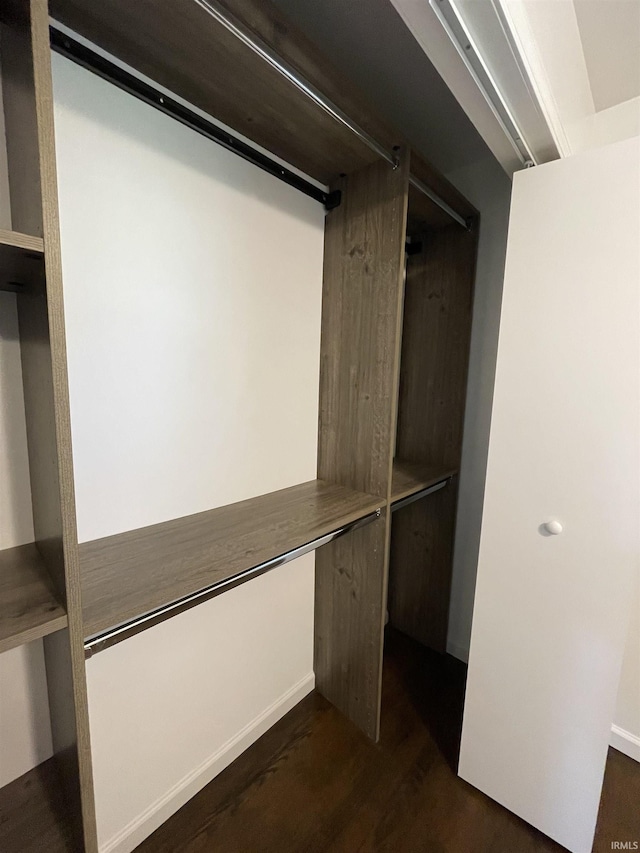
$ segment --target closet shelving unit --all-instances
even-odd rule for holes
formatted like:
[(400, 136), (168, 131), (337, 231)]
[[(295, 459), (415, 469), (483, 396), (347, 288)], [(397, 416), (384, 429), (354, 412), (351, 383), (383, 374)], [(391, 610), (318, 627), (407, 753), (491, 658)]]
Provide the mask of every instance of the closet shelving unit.
[[(10, 590), (0, 614), (0, 649), (44, 635), (55, 758), (0, 791), (0, 848), (5, 851), (82, 849), (97, 852), (84, 656), (128, 636), (311, 548), (316, 550), (315, 670), (318, 689), (374, 739), (379, 731), (385, 611), (388, 603), (392, 624), (436, 648), (444, 649), (466, 381), (478, 212), (375, 113), (314, 46), (263, 0), (180, 0), (161, 4), (147, 0), (13, 0), (2, 5), (2, 70), (13, 227), (17, 232), (0, 232), (0, 284), (17, 291), (36, 544), (0, 555), (1, 588)], [(49, 15), (114, 57), (342, 195), (340, 204), (326, 216), (321, 348), (318, 480), (226, 507), (81, 545), (77, 542), (60, 258), (49, 39)], [(405, 250), (407, 238), (420, 247), (405, 262)], [(65, 804), (61, 807), (58, 779), (64, 780)]]
[(95, 828), (84, 661), (68, 397), (58, 221), (47, 0), (7, 0), (0, 8), (0, 51), (12, 230), (0, 232), (0, 287), (16, 291), (29, 459), (35, 544), (10, 549), (0, 553), (0, 647), (5, 650), (43, 636), (54, 757), (0, 790), (0, 849), (5, 851), (80, 849), (83, 835), (88, 841), (87, 849), (94, 849)]

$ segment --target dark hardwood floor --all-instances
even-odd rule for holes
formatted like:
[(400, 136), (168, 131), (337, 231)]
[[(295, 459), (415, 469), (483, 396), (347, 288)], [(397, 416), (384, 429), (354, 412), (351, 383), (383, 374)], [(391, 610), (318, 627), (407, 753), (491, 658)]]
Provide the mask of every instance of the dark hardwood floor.
[[(548, 853), (564, 849), (458, 778), (454, 771), (460, 731), (465, 667), (453, 658), (434, 655), (396, 632), (387, 632), (381, 742), (375, 746), (316, 693), (309, 696), (139, 847), (139, 853), (209, 853), (286, 853), (290, 851), (388, 851), (392, 853)], [(640, 765), (614, 750), (610, 750), (595, 847), (596, 853), (612, 850), (612, 841), (640, 841)]]

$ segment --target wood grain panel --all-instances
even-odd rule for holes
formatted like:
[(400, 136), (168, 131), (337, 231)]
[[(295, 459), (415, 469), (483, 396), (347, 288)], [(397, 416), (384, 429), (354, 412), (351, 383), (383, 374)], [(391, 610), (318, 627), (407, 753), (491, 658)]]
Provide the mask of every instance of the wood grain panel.
[(33, 254), (39, 257), (43, 257), (44, 247), (44, 242), (42, 238), (36, 237), (19, 232), (0, 229), (0, 247), (6, 247), (19, 250), (29, 254)]
[(456, 474), (457, 469), (444, 466), (440, 467), (404, 462), (396, 459), (393, 463), (392, 483), (389, 503), (395, 503)]
[(34, 75), (32, 57), (32, 46), (29, 27), (30, 12), (28, 0), (10, 0), (4, 10), (4, 22), (0, 34), (1, 42), (0, 61), (1, 65), (12, 229), (41, 239), (43, 235), (43, 219), (41, 195), (39, 142), (36, 105), (34, 95)]
[(472, 313), (473, 288), (477, 234), (466, 231), (456, 224), (422, 235), (423, 251), (408, 258), (407, 266), (399, 396), (396, 456), (400, 459), (459, 468), (460, 462)]
[[(460, 465), (471, 326), (477, 233), (466, 231), (457, 224), (421, 233), (422, 252), (408, 257), (405, 292), (396, 449), (397, 458), (438, 470), (457, 471)], [(389, 608), (391, 624), (437, 651), (445, 651), (450, 597), (457, 487), (457, 477), (447, 487), (395, 512), (392, 521), (390, 557)]]
[(315, 633), (315, 672), (317, 689), (372, 739), (378, 740), (380, 725), (380, 703), (382, 676), (382, 654), (387, 558), (385, 513), (381, 519), (332, 542), (316, 551)]
[[(326, 216), (321, 352), (318, 475), (341, 484), (387, 497), (390, 488), (397, 385), (408, 180), (408, 157), (403, 154), (400, 167), (394, 171), (385, 163), (377, 163), (345, 178), (341, 184), (343, 199), (341, 206)], [(320, 550), (316, 558), (315, 667), (317, 688), (373, 739), (379, 734), (383, 632), (388, 560), (388, 520), (385, 513), (384, 524), (378, 523), (364, 535), (353, 534)]]
[(3, 35), (3, 68), (10, 69), (10, 85), (4, 89), (8, 163), (10, 179), (12, 223), (15, 229), (44, 239), (46, 284), (41, 280), (18, 298), (18, 310), (34, 523), (36, 542), (61, 600), (67, 604), (68, 629), (45, 638), (45, 652), (53, 744), (68, 795), (68, 811), (88, 853), (97, 851), (85, 676), (69, 408), (60, 251), (47, 0), (12, 0), (12, 25)]
[(380, 499), (335, 485), (316, 480), (283, 490), (220, 508), (82, 544), (80, 548), (85, 626), (86, 635), (90, 635), (142, 614), (285, 553), (367, 515), (382, 506)]
[(52, 758), (0, 789), (0, 850), (4, 853), (71, 853), (77, 849), (61, 787), (56, 760)]
[(29, 642), (66, 627), (67, 617), (64, 608), (56, 598), (51, 579), (34, 544), (29, 544), (0, 551), (0, 653), (17, 646)]
[[(377, 155), (344, 126), (319, 107), (217, 22), (195, 0), (174, 0), (170, 3), (153, 0), (111, 0), (90, 4), (80, 0), (52, 0), (51, 9), (54, 17), (101, 46), (150, 78), (322, 182), (329, 183), (341, 172), (348, 172), (376, 159)], [(373, 112), (364, 110), (349, 83), (332, 72), (311, 42), (290, 26), (284, 17), (267, 2), (236, 1), (225, 4), (229, 9), (322, 88), (329, 88), (366, 128), (380, 134), (382, 125)], [(382, 135), (389, 137), (393, 133), (386, 127)], [(388, 148), (402, 140), (395, 138)]]
[(391, 455), (390, 448), (394, 423), (397, 344), (400, 323), (406, 220), (408, 160), (403, 157), (402, 166), (395, 170), (382, 161), (345, 178), (339, 183), (344, 197), (341, 206), (327, 214), (325, 229), (320, 382), (318, 477), (386, 498), (390, 475)]
[(440, 652), (445, 652), (446, 648), (457, 493), (457, 477), (449, 485), (393, 513), (391, 533), (391, 547), (388, 607), (391, 625), (424, 644)]

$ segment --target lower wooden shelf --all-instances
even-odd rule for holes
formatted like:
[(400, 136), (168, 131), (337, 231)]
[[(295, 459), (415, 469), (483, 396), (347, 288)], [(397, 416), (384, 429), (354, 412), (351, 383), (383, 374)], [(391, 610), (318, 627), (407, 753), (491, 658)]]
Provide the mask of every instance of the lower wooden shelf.
[(90, 637), (159, 609), (296, 549), (373, 513), (386, 504), (382, 499), (319, 480), (315, 480), (269, 494), (198, 514), (81, 544), (80, 558), (85, 636)]
[(34, 543), (0, 551), (0, 653), (67, 627), (67, 616), (65, 610), (55, 597), (51, 580)]
[(68, 853), (78, 849), (73, 843), (73, 836), (68, 819), (68, 805), (63, 799), (62, 790), (55, 759), (52, 758), (0, 789), (0, 850), (5, 853)]
[(0, 229), (0, 290), (21, 291), (25, 286), (33, 281), (35, 275), (40, 274), (43, 268), (42, 262), (44, 248), (43, 239), (11, 231)]
[(398, 460), (394, 460), (392, 479), (391, 504), (406, 498), (451, 477), (457, 473), (457, 468), (432, 466)]

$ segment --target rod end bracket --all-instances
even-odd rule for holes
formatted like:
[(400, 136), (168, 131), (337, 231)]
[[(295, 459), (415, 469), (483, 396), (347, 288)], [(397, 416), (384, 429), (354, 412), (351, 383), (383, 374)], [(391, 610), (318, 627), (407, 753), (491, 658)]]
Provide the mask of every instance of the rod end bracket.
[(335, 190), (328, 193), (325, 198), (324, 205), (326, 211), (330, 211), (334, 209), (340, 205), (342, 195), (341, 190)]

